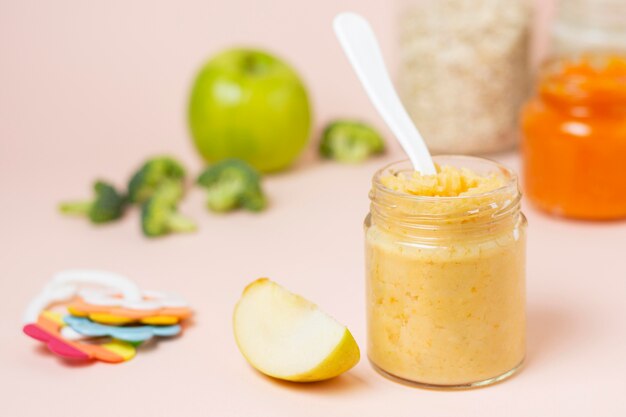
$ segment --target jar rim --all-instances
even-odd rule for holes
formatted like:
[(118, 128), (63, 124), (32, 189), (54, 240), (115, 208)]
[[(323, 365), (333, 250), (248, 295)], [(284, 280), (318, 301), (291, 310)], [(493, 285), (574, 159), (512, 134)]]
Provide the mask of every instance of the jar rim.
[[(458, 155), (438, 155), (433, 158), (436, 163), (472, 170), (481, 176), (496, 173), (503, 175), (505, 179), (504, 184), (492, 190), (475, 194), (456, 196), (426, 196), (414, 195), (394, 190), (383, 185), (381, 177), (389, 173), (394, 173), (394, 169), (403, 168), (405, 172), (413, 172), (413, 167), (408, 160), (391, 163), (376, 172), (372, 180), (373, 186), (369, 194), (371, 202), (370, 211), (372, 221), (389, 229), (401, 230), (404, 235), (413, 235), (418, 236), (447, 229), (451, 233), (460, 232), (477, 236), (492, 232), (508, 225), (516, 219), (515, 215), (520, 212), (521, 193), (518, 186), (516, 173), (498, 162), (486, 158)], [(395, 173), (403, 171), (396, 169)]]
[(475, 163), (488, 163), (500, 173), (505, 175), (506, 182), (500, 187), (481, 193), (457, 196), (424, 196), (409, 194), (394, 190), (385, 186), (381, 180), (382, 176), (392, 171), (392, 168), (402, 165), (410, 164), (410, 160), (406, 159), (390, 163), (375, 172), (372, 182), (376, 189), (394, 197), (409, 201), (422, 202), (439, 202), (464, 201), (474, 199), (481, 199), (487, 197), (494, 196), (517, 187), (518, 177), (514, 171), (500, 163), (494, 160), (487, 158), (463, 155), (447, 154), (433, 155), (434, 163), (439, 159), (447, 158), (462, 161), (471, 161)]
[[(610, 65), (622, 67), (626, 64), (626, 53), (598, 52), (585, 52), (585, 53), (557, 56), (543, 63), (540, 70), (538, 94), (548, 99), (552, 102), (588, 107), (600, 106), (604, 108), (608, 106), (620, 108), (626, 104), (626, 79), (622, 73), (618, 75), (615, 69), (609, 70)], [(584, 73), (576, 73), (578, 67)]]
[(626, 3), (619, 0), (594, 0), (593, 2), (588, 0), (561, 0), (556, 7), (555, 22), (555, 26), (574, 26), (578, 30), (586, 26), (591, 27), (622, 29), (624, 21), (624, 13), (626, 10)]

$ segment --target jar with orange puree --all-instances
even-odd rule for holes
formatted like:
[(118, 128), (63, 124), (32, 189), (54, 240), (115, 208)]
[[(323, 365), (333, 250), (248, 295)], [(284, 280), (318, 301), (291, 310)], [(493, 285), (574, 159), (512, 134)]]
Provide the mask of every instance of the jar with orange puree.
[(626, 0), (561, 0), (552, 26), (551, 55), (540, 74), (535, 95), (522, 110), (521, 125), (525, 191), (530, 200), (539, 208), (554, 214), (575, 218), (596, 220), (626, 218)]
[(465, 388), (491, 384), (512, 375), (521, 367), (525, 354), (525, 239), (526, 221), (520, 210), (520, 195), (515, 174), (494, 162), (479, 158), (456, 156), (438, 156), (433, 159), (438, 167), (436, 175), (421, 175), (407, 162), (393, 164), (379, 171), (373, 178), (370, 213), (365, 222), (368, 343), (368, 357), (376, 369), (387, 376), (421, 386), (443, 388)]
[(586, 54), (552, 61), (544, 68), (535, 97), (524, 108), (522, 118), (525, 190), (527, 195), (536, 206), (548, 212), (569, 217), (587, 219), (614, 219), (626, 217), (626, 56), (601, 54), (597, 55)]

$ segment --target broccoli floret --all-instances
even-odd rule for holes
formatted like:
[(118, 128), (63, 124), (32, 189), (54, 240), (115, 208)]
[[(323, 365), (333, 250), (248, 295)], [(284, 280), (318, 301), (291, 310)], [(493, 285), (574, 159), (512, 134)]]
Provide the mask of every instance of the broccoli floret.
[(373, 128), (363, 123), (357, 121), (343, 120), (339, 120), (331, 123), (325, 128), (322, 137), (319, 150), (323, 157), (346, 163), (357, 163), (363, 161), (372, 155), (379, 154), (384, 152), (384, 141), (381, 135)]
[(93, 187), (95, 198), (91, 201), (64, 202), (60, 204), (59, 209), (63, 214), (87, 216), (93, 224), (106, 223), (120, 218), (124, 211), (127, 201), (125, 196), (121, 194), (111, 185), (102, 181), (96, 181)]
[(197, 179), (197, 183), (207, 189), (207, 206), (211, 211), (220, 212), (227, 212), (241, 207), (254, 212), (262, 211), (266, 206), (267, 202), (260, 184), (260, 174), (244, 161), (236, 159), (227, 159), (206, 168)]
[(161, 156), (152, 158), (145, 162), (142, 166), (131, 178), (128, 185), (128, 198), (131, 203), (140, 204), (148, 200), (162, 183), (169, 180), (176, 180), (183, 181), (185, 176), (185, 170), (181, 163), (171, 157), (165, 156)]
[(144, 235), (151, 237), (155, 237), (164, 235), (175, 232), (191, 232), (196, 230), (196, 225), (192, 220), (185, 217), (180, 214), (177, 209), (178, 203), (182, 197), (183, 193), (182, 182), (174, 180), (162, 182), (153, 194), (142, 206), (141, 216), (142, 228)]

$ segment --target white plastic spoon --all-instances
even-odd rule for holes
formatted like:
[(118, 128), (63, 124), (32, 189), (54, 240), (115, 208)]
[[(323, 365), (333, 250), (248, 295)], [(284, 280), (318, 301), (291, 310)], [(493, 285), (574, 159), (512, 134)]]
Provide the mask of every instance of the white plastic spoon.
[(335, 32), (343, 49), (370, 99), (399, 142), (411, 161), (415, 170), (428, 175), (436, 174), (436, 170), (429, 152), (422, 137), (411, 120), (400, 100), (394, 88), (385, 65), (378, 43), (371, 27), (366, 19), (359, 15), (351, 12), (346, 12), (336, 16), (333, 23)]

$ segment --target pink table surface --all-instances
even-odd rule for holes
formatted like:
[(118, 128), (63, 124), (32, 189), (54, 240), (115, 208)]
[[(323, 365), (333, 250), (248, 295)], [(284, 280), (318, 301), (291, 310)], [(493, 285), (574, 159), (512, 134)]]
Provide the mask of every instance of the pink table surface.
[[(231, 311), (245, 284), (260, 276), (268, 276), (317, 302), (321, 307), (349, 326), (361, 346), (365, 346), (364, 288), (361, 220), (367, 212), (369, 179), (376, 168), (402, 156), (394, 146), (390, 154), (356, 167), (317, 161), (310, 151), (292, 172), (266, 178), (266, 188), (273, 206), (264, 214), (211, 215), (204, 210), (202, 191), (193, 189), (181, 209), (199, 222), (199, 233), (148, 241), (140, 235), (136, 211), (112, 226), (95, 228), (83, 221), (63, 218), (55, 212), (55, 203), (64, 198), (87, 196), (91, 180), (102, 175), (122, 185), (133, 168), (149, 153), (174, 152), (196, 171), (202, 167), (188, 141), (183, 110), (191, 74), (206, 56), (226, 44), (254, 41), (289, 57), (311, 86), (319, 126), (331, 116), (360, 116), (381, 125), (338, 48), (328, 23), (338, 10), (355, 9), (372, 18), (386, 52), (393, 51), (392, 12), (382, 1), (291, 2), (141, 1), (108, 1), (0, 2), (0, 290), (0, 416), (72, 416), (81, 413), (97, 416), (315, 416), (322, 415), (395, 416), (626, 416), (626, 325), (626, 222), (588, 223), (549, 218), (524, 204), (529, 221), (528, 262), (528, 362), (522, 373), (505, 383), (485, 389), (461, 392), (436, 392), (409, 388), (386, 380), (374, 372), (365, 359), (348, 374), (322, 384), (296, 385), (273, 381), (250, 369), (237, 350), (231, 332)], [(124, 365), (66, 365), (20, 332), (22, 309), (55, 271), (71, 267), (104, 268), (129, 275), (147, 288), (175, 291), (187, 297), (197, 312), (195, 323), (179, 341), (163, 342)], [(520, 163), (514, 153), (496, 157), (516, 169)]]

